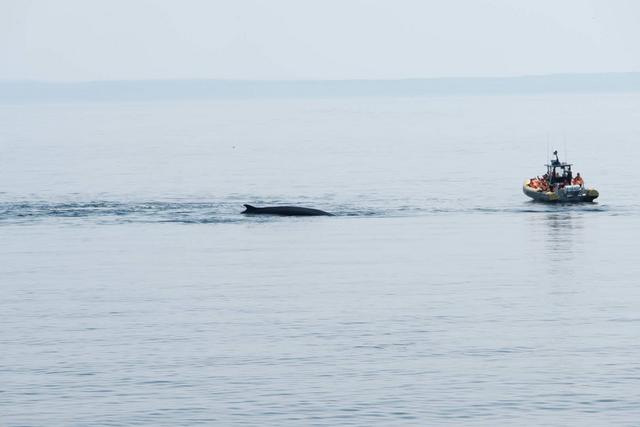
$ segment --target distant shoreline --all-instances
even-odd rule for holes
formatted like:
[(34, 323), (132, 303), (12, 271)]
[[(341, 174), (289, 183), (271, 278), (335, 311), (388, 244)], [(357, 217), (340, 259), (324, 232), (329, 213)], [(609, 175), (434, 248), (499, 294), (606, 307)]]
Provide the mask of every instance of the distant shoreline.
[(518, 94), (636, 92), (640, 91), (640, 72), (624, 73), (562, 74), (503, 77), (442, 78), (383, 80), (302, 80), (298, 81), (240, 80), (138, 80), (71, 82), (14, 81), (0, 81), (0, 104), (67, 102), (119, 102), (224, 99), (287, 98), (360, 97), (393, 96), (406, 97), (472, 95), (513, 95)]

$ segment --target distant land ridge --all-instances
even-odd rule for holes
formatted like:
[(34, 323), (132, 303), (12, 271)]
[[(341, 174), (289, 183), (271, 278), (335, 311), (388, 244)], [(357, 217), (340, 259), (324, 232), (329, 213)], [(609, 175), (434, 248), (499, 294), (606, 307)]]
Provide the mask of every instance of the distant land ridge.
[(298, 81), (236, 80), (138, 80), (75, 82), (0, 81), (0, 103), (103, 102), (216, 99), (221, 98), (292, 98), (315, 97), (416, 96), (489, 95), (608, 92), (640, 92), (640, 72), (625, 73), (560, 74), (511, 77), (438, 78), (386, 80), (302, 80)]

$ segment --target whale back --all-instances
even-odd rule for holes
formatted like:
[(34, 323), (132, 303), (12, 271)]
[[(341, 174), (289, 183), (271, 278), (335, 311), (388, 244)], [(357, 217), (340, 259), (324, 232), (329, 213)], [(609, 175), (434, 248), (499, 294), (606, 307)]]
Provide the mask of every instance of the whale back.
[(333, 214), (317, 209), (293, 206), (281, 206), (259, 207), (255, 207), (248, 204), (244, 204), (246, 210), (241, 213), (246, 214), (260, 214), (269, 215), (292, 216), (333, 216)]

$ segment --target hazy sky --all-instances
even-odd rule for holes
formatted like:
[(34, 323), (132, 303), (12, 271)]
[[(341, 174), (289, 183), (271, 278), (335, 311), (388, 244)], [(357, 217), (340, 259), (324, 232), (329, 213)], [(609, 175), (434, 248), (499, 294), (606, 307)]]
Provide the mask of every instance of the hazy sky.
[(78, 80), (194, 78), (261, 79), (299, 79), (408, 78), (466, 76), (500, 76), (573, 72), (640, 71), (640, 0), (444, 0), (440, 1), (416, 0), (321, 0), (315, 1), (293, 0), (58, 0), (54, 1), (0, 0), (0, 79)]

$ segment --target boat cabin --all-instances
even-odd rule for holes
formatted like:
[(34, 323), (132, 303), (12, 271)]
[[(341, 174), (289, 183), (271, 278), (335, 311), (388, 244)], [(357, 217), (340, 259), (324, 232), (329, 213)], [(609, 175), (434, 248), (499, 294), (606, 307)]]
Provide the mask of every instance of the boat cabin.
[(552, 159), (550, 163), (545, 165), (547, 168), (547, 174), (548, 180), (551, 185), (558, 183), (571, 183), (573, 178), (572, 168), (572, 164), (560, 162), (556, 151), (554, 151), (555, 159)]

